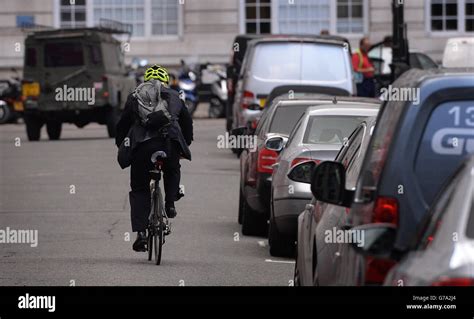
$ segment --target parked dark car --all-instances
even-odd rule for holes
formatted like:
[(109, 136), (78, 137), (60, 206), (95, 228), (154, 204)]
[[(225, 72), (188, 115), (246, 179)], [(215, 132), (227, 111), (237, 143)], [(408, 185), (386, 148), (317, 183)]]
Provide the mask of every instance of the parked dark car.
[[(333, 230), (347, 231), (366, 224), (381, 223), (391, 224), (397, 229), (394, 244), (394, 251), (406, 251), (435, 198), (444, 184), (460, 165), (467, 154), (473, 153), (474, 123), (472, 115), (472, 106), (474, 99), (474, 70), (413, 70), (406, 71), (393, 85), (393, 89), (418, 89), (420, 93), (419, 101), (386, 101), (379, 114), (376, 126), (361, 167), (361, 172), (355, 184), (347, 185), (346, 181), (353, 181), (344, 162), (322, 162), (315, 170), (312, 191), (321, 210), (322, 219), (319, 223), (315, 238), (305, 238), (316, 245), (310, 250), (317, 253), (313, 258), (313, 285), (354, 285), (381, 284), (395, 262), (359, 255), (348, 242), (327, 245), (323, 233)], [(328, 208), (338, 212), (330, 219), (331, 214), (327, 214)]]
[[(384, 283), (385, 285), (406, 286), (474, 286), (474, 155), (463, 164), (437, 198), (410, 249), (404, 254), (402, 259), (389, 273)], [(393, 241), (396, 237), (394, 228), (389, 225), (376, 225), (365, 226), (366, 238), (373, 238), (372, 244), (366, 240), (364, 246), (355, 248), (360, 252), (369, 256), (381, 258), (393, 258)]]
[(232, 109), (234, 101), (235, 91), (235, 86), (238, 80), (245, 54), (247, 50), (247, 43), (262, 36), (257, 35), (245, 34), (241, 34), (236, 36), (232, 44), (231, 54), (230, 59), (229, 65), (227, 67), (227, 85), (228, 97), (226, 107), (226, 128), (229, 132), (232, 128)]

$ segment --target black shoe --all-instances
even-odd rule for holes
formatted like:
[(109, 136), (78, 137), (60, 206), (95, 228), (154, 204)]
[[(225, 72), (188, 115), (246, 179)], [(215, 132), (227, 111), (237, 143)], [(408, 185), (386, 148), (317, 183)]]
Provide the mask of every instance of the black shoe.
[(137, 237), (134, 243), (133, 244), (133, 250), (139, 252), (146, 252), (147, 250), (147, 239), (146, 232), (144, 231), (137, 233)]
[(175, 218), (177, 214), (175, 207), (170, 205), (165, 205), (166, 213), (168, 218)]

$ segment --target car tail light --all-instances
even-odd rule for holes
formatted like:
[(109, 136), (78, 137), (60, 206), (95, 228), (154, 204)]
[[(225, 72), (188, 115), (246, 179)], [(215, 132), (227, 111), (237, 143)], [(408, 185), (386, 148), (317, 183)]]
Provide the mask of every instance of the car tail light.
[(255, 120), (250, 123), (250, 128), (254, 130), (257, 128), (258, 124), (258, 120)]
[(474, 286), (474, 278), (454, 278), (444, 277), (433, 283), (432, 286)]
[(297, 165), (303, 162), (310, 161), (312, 161), (316, 163), (317, 166), (321, 161), (319, 160), (315, 160), (311, 158), (303, 157), (298, 157), (294, 159), (293, 159), (290, 166), (292, 168)]
[(277, 161), (278, 153), (275, 151), (264, 148), (259, 152), (258, 156), (257, 165), (257, 172), (262, 173), (272, 173), (273, 171), (273, 167), (272, 167)]
[(373, 213), (373, 223), (390, 223), (396, 226), (398, 225), (398, 219), (399, 211), (398, 202), (396, 199), (387, 197), (378, 197), (375, 202)]
[(244, 91), (243, 94), (242, 98), (241, 107), (244, 109), (246, 109), (254, 102), (255, 96), (252, 92), (248, 91)]
[(365, 284), (382, 284), (386, 276), (389, 271), (397, 262), (390, 260), (386, 260), (376, 259), (372, 257), (367, 257), (366, 262)]
[(103, 93), (103, 97), (105, 98), (109, 97), (109, 92), (108, 91), (104, 91)]

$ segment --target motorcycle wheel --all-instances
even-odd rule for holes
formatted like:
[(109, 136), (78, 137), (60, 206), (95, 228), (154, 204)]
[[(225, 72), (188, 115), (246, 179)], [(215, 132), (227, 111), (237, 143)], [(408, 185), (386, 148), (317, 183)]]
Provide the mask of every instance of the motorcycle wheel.
[(209, 111), (209, 118), (219, 118), (223, 117), (224, 113), (224, 105), (218, 98), (214, 97), (215, 98), (211, 98), (210, 102)]

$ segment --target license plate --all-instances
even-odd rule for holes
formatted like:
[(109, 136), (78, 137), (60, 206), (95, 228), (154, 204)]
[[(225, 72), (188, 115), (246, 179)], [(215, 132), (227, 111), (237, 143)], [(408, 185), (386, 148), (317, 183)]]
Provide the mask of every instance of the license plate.
[(22, 95), (26, 97), (33, 96), (39, 96), (40, 92), (40, 87), (38, 82), (34, 82), (32, 83), (27, 83), (23, 84), (22, 89)]
[(262, 107), (263, 109), (266, 103), (266, 99), (260, 99), (259, 101), (261, 109)]
[(13, 107), (15, 111), (20, 111), (20, 112), (24, 110), (24, 107), (22, 102), (20, 101), (16, 101), (13, 103)]

